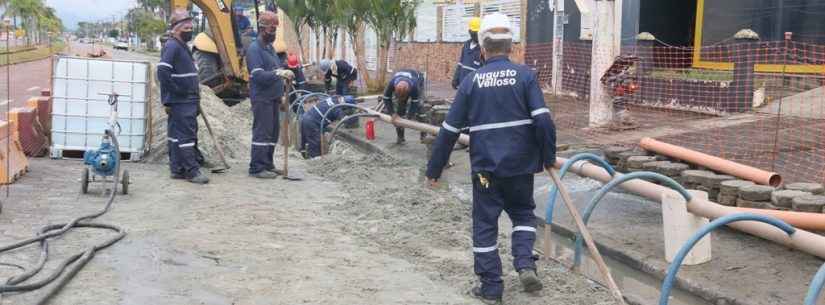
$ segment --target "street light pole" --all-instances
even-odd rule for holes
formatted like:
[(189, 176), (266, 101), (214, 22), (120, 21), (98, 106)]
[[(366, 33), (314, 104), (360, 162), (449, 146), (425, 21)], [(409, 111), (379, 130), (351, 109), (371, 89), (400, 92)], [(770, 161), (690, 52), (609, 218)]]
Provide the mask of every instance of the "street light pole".
[[(6, 92), (6, 116), (5, 118), (8, 123), (11, 103), (10, 94), (10, 71), (11, 67), (10, 54), (10, 34), (9, 32), (11, 21), (8, 17), (3, 20), (3, 29), (6, 33), (6, 81), (7, 85)], [(7, 131), (6, 138), (6, 172), (6, 177), (10, 177), (10, 144), (12, 140), (10, 136), (11, 134), (11, 125), (8, 124), (6, 130)], [(6, 186), (6, 199), (11, 195), (9, 194), (11, 181), (9, 180)], [(2, 205), (0, 205), (0, 209), (2, 209)]]

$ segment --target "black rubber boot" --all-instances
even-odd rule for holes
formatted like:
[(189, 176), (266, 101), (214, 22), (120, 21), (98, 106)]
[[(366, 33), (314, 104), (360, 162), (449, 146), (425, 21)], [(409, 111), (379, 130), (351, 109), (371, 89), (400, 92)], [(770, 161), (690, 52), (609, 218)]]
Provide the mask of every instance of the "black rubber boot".
[(404, 128), (396, 128), (397, 137), (396, 144), (401, 144), (405, 143), (405, 132)]
[(541, 290), (543, 286), (540, 280), (537, 275), (536, 271), (532, 269), (523, 269), (518, 271), (519, 275), (519, 278), (525, 292), (535, 292)]
[(502, 297), (500, 296), (496, 297), (483, 295), (480, 287), (474, 287), (471, 291), (471, 295), (485, 304), (496, 305), (503, 305)]

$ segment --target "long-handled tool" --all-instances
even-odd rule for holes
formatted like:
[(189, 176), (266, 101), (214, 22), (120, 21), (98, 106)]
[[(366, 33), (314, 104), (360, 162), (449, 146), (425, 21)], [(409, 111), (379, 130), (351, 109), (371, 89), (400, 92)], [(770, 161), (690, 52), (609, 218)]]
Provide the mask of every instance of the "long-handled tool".
[(207, 128), (208, 133), (217, 150), (220, 159), (224, 167), (215, 168), (210, 171), (213, 173), (222, 173), (231, 168), (227, 161), (226, 161), (222, 146), (215, 136), (209, 122), (206, 114), (203, 109), (199, 104), (199, 112)]
[(617, 303), (621, 305), (626, 305), (625, 301), (622, 294), (614, 280), (603, 258), (597, 248), (589, 231), (586, 227), (579, 212), (573, 204), (572, 198), (567, 190), (562, 183), (555, 169), (547, 171), (558, 189), (565, 205), (573, 218), (579, 231), (582, 235), (587, 246), (600, 271), (607, 282), (608, 287)]
[[(285, 112), (283, 127), (285, 132), (284, 133), (284, 139), (282, 139), (283, 151), (284, 156), (283, 165), (283, 179), (291, 181), (299, 181), (303, 180), (302, 178), (290, 176), (288, 170), (289, 146), (290, 142), (289, 131), (289, 122), (291, 119), (291, 111), (288, 106)], [(286, 93), (282, 98), (282, 103), (285, 105), (290, 105)], [(287, 87), (290, 92), (293, 90), (293, 86), (291, 85), (291, 81), (287, 79)]]

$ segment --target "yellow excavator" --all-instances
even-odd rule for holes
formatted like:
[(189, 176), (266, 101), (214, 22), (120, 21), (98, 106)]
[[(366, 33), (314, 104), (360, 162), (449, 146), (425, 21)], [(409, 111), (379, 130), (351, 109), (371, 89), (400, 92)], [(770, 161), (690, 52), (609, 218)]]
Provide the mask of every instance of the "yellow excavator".
[(201, 83), (212, 88), (215, 92), (229, 107), (248, 97), (248, 85), (249, 75), (244, 61), (245, 49), (255, 38), (257, 20), (260, 13), (266, 10), (277, 12), (282, 25), (278, 27), (277, 36), (275, 44), (284, 44), (283, 25), (286, 16), (277, 6), (274, 0), (170, 0), (171, 9), (182, 8), (192, 11), (196, 22), (196, 31), (201, 32), (196, 35), (193, 41), (193, 55), (199, 70), (198, 74)]

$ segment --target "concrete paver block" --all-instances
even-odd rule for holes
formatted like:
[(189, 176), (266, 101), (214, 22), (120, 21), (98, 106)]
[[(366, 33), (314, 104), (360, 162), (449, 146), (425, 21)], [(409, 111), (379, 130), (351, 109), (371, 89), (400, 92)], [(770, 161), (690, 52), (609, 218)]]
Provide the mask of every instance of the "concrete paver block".
[(795, 197), (792, 201), (792, 206), (793, 210), (801, 212), (807, 212), (822, 213), (825, 206), (825, 196), (817, 195), (807, 195), (805, 196)]
[(627, 159), (626, 163), (626, 167), (628, 171), (639, 171), (643, 169), (643, 164), (649, 162), (656, 161), (654, 156), (632, 156)]
[(739, 198), (750, 201), (771, 201), (771, 195), (775, 188), (769, 186), (759, 185), (751, 185), (740, 188), (739, 194)]
[(631, 151), (633, 148), (621, 146), (613, 146), (607, 146), (602, 149), (604, 152), (606, 159), (609, 163), (614, 165), (618, 164), (619, 160), (621, 159), (620, 154), (626, 152)]
[(740, 198), (738, 198), (736, 202), (736, 206), (745, 208), (768, 209), (775, 209), (777, 208), (770, 203), (772, 202), (766, 201), (753, 201)]
[(682, 163), (668, 162), (670, 163), (659, 165), (659, 172), (669, 177), (674, 178), (681, 178), (681, 173), (684, 171), (689, 169), (689, 165)]
[(771, 201), (775, 206), (779, 207), (788, 208), (792, 208), (792, 203), (794, 198), (804, 196), (813, 195), (808, 192), (799, 191), (795, 190), (780, 190), (772, 193)]
[(720, 194), (723, 194), (727, 196), (731, 195), (738, 196), (739, 190), (744, 187), (754, 185), (756, 184), (751, 181), (743, 180), (728, 180), (720, 183)]
[(737, 195), (728, 195), (720, 193), (719, 193), (717, 197), (717, 202), (722, 205), (729, 206), (736, 206), (738, 197)]
[(815, 195), (819, 195), (825, 193), (825, 188), (822, 184), (816, 183), (791, 183), (784, 186), (785, 190), (794, 190), (812, 193)]
[(643, 164), (642, 167), (643, 170), (653, 172), (659, 172), (658, 169), (659, 166), (665, 164), (670, 163), (670, 161), (651, 161), (653, 162), (648, 162)]
[(627, 162), (628, 158), (635, 156), (646, 156), (646, 153), (638, 151), (627, 151), (619, 154), (619, 159), (616, 165), (616, 169), (621, 172), (623, 172), (627, 171)]
[(684, 170), (681, 174), (682, 181), (685, 187), (690, 188), (694, 188), (701, 184), (702, 177), (708, 177), (716, 174), (712, 172), (703, 170)]
[(736, 178), (732, 176), (728, 175), (720, 174), (714, 174), (714, 175), (707, 177), (703, 177), (702, 182), (701, 180), (702, 185), (703, 185), (710, 188), (717, 189), (717, 190), (721, 188), (721, 183), (725, 181), (731, 180), (735, 180)]

